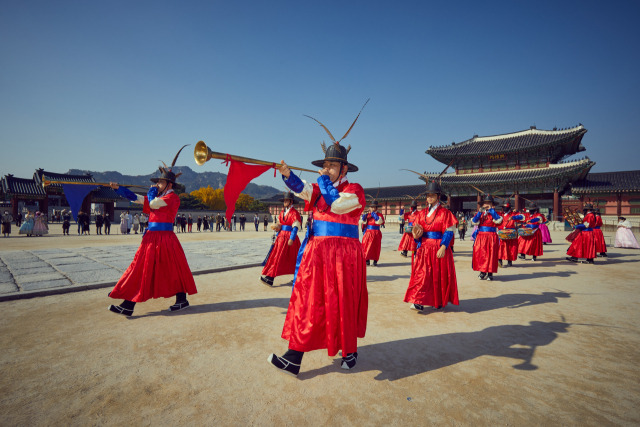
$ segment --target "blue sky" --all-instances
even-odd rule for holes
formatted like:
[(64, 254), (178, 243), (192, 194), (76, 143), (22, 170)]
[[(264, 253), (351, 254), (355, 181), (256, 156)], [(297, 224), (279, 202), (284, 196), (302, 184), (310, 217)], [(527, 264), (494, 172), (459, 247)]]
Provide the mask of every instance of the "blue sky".
[[(367, 98), (372, 98), (345, 143), (353, 145), (348, 159), (361, 169), (350, 179), (365, 186), (417, 184), (416, 176), (400, 169), (439, 171), (444, 167), (424, 153), (429, 146), (463, 141), (476, 134), (483, 136), (519, 131), (535, 124), (538, 129), (567, 128), (581, 123), (589, 130), (583, 140), (587, 155), (597, 163), (592, 172), (638, 169), (637, 121), (640, 116), (640, 29), (637, 22), (640, 3), (631, 1), (468, 2), (384, 1), (14, 1), (0, 0), (0, 173), (29, 178), (37, 167), (61, 173), (71, 168), (101, 171), (117, 170), (126, 174), (149, 174), (163, 161), (170, 162), (180, 146), (204, 140), (213, 150), (311, 168), (310, 161), (324, 158), (319, 143), (329, 140), (323, 130), (303, 113), (321, 120), (337, 138), (344, 134)], [(226, 168), (214, 159), (201, 168), (194, 163), (190, 147), (184, 150), (177, 165), (226, 173)], [(281, 187), (281, 182), (268, 173), (253, 182)]]

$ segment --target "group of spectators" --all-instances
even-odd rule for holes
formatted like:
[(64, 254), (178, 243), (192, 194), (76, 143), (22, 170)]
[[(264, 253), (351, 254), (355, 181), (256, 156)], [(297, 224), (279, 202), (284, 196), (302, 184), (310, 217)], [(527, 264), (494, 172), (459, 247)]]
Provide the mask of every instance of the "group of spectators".
[[(231, 221), (228, 221), (224, 215), (218, 213), (215, 215), (210, 215), (198, 216), (194, 219), (191, 214), (178, 214), (175, 219), (174, 228), (177, 233), (184, 232), (193, 232), (193, 224), (196, 223), (196, 232), (207, 231), (213, 232), (214, 230), (218, 232), (222, 230), (227, 231), (237, 231), (239, 226), (239, 231), (245, 231), (245, 227), (247, 220), (245, 214), (233, 215)], [(258, 231), (260, 222), (264, 224), (264, 229), (266, 232), (269, 221), (269, 215), (264, 214), (262, 220), (258, 214), (254, 214), (254, 220), (255, 230)]]

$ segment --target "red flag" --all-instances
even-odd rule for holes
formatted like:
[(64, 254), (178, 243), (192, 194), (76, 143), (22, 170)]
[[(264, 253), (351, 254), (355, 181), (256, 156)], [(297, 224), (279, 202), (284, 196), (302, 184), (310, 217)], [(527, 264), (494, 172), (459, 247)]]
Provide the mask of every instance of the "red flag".
[(249, 182), (274, 166), (252, 165), (248, 165), (244, 163), (230, 159), (226, 159), (231, 163), (227, 177), (227, 180), (224, 189), (224, 198), (227, 209), (226, 210), (226, 218), (230, 222), (235, 210), (235, 204), (241, 192), (245, 189)]

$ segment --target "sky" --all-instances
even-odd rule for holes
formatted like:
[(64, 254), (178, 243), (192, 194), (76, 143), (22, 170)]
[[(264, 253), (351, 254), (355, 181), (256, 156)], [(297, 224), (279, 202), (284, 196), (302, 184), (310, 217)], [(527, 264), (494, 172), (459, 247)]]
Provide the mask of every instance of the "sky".
[[(539, 129), (568, 128), (583, 124), (588, 131), (582, 141), (587, 150), (571, 158), (587, 156), (596, 163), (591, 172), (640, 169), (637, 121), (640, 117), (640, 28), (637, 24), (640, 2), (630, 1), (394, 1), (99, 1), (0, 0), (0, 173), (30, 178), (38, 167), (60, 173), (76, 169), (143, 175), (156, 171), (161, 160), (169, 164), (180, 147), (189, 143), (176, 163), (200, 171), (228, 172), (218, 159), (197, 167), (191, 149), (201, 139), (215, 151), (314, 169), (310, 162), (324, 158), (320, 143), (331, 141), (320, 126), (303, 115), (311, 115), (326, 125), (337, 139), (345, 133), (367, 99), (371, 99), (343, 145), (352, 145), (348, 160), (360, 168), (349, 179), (368, 187), (420, 184), (416, 175), (400, 169), (439, 172), (445, 167), (424, 153), (430, 147), (465, 141), (474, 135), (485, 136), (521, 131), (534, 125)], [(268, 172), (253, 182), (284, 189), (281, 181)], [(303, 179), (313, 179), (312, 174), (302, 173)]]

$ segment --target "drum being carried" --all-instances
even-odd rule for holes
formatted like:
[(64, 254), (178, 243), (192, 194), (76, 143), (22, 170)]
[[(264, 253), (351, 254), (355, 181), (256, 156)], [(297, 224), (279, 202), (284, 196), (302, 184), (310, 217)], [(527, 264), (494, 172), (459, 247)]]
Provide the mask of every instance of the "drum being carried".
[(536, 229), (523, 227), (518, 229), (518, 235), (522, 237), (529, 237), (533, 235), (536, 231)]
[(413, 225), (406, 224), (408, 225), (405, 225), (404, 229), (404, 233), (408, 233), (410, 234), (412, 233)]
[(514, 229), (503, 229), (497, 231), (498, 237), (502, 240), (510, 240), (517, 239), (518, 235), (517, 231)]

